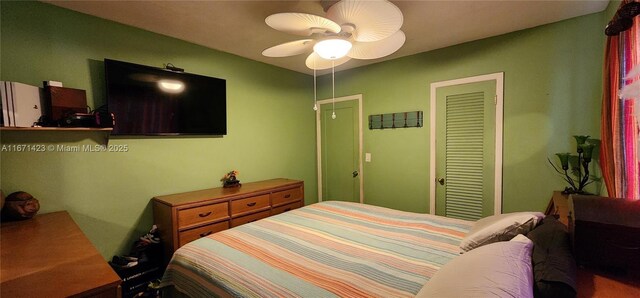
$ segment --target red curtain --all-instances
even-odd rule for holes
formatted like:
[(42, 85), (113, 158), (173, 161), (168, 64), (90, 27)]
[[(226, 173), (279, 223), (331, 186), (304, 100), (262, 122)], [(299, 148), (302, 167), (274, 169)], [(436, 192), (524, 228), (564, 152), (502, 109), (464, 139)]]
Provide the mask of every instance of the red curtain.
[[(603, 76), (603, 92), (601, 130), (601, 154), (600, 159), (604, 182), (610, 197), (620, 197), (632, 200), (640, 200), (640, 153), (638, 115), (640, 107), (638, 103), (640, 90), (633, 90), (629, 93), (630, 85), (640, 79), (637, 75), (630, 75), (632, 70), (640, 68), (640, 16), (635, 16), (633, 20), (633, 26), (629, 29), (618, 34), (607, 38)], [(626, 0), (621, 2), (621, 7), (633, 1)], [(627, 91), (622, 93), (621, 97), (621, 89)]]

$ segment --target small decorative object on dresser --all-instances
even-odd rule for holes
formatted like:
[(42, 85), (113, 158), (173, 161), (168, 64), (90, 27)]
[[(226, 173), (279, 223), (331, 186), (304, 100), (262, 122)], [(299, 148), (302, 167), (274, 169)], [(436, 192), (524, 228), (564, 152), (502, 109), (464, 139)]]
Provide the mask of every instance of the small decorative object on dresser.
[(240, 181), (236, 178), (239, 174), (239, 172), (235, 170), (232, 170), (223, 176), (223, 177), (219, 180), (223, 182), (223, 186), (224, 188), (237, 187), (241, 186)]
[(580, 194), (587, 194), (584, 189), (585, 186), (594, 182), (598, 179), (589, 173), (589, 164), (592, 160), (592, 156), (596, 141), (594, 140), (590, 140), (588, 135), (574, 135), (577, 145), (577, 155), (573, 155), (570, 153), (555, 153), (558, 157), (562, 171), (548, 158), (548, 161), (554, 169), (557, 172), (562, 175), (564, 180), (569, 184), (562, 193), (571, 194), (575, 193)]

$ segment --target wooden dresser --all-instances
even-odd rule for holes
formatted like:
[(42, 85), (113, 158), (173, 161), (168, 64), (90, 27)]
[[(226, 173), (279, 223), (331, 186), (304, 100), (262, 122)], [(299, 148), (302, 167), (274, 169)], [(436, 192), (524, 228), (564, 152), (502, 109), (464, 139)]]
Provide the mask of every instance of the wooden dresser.
[(121, 280), (82, 232), (66, 211), (51, 213), (37, 215), (29, 220), (2, 223), (0, 237), (2, 242), (1, 253), (0, 297), (117, 297)]
[(175, 250), (189, 242), (223, 230), (304, 206), (304, 186), (303, 181), (284, 179), (275, 179), (258, 182), (246, 183), (239, 187), (231, 188), (215, 188), (176, 194), (153, 197), (154, 221), (158, 228), (162, 241), (165, 254), (165, 262), (169, 261)]

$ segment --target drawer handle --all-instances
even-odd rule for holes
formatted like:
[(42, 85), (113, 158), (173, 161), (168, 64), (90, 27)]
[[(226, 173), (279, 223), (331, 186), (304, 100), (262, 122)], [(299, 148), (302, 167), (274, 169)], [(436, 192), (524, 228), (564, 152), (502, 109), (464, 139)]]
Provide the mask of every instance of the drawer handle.
[(204, 237), (212, 234), (212, 231), (207, 231), (209, 232), (202, 233), (201, 232), (200, 237)]
[(205, 217), (209, 216), (212, 212), (208, 212), (206, 213), (200, 213), (199, 216), (201, 217)]
[(250, 202), (252, 203), (247, 203), (247, 206), (251, 207), (256, 205), (256, 202)]
[(291, 194), (287, 194), (283, 197), (286, 198), (290, 198), (291, 196)]

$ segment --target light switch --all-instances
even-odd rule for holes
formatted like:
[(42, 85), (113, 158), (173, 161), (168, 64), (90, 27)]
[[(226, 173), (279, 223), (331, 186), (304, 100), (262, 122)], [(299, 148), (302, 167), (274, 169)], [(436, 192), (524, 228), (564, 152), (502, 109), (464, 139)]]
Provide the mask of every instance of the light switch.
[(365, 153), (365, 162), (371, 162), (371, 153)]

